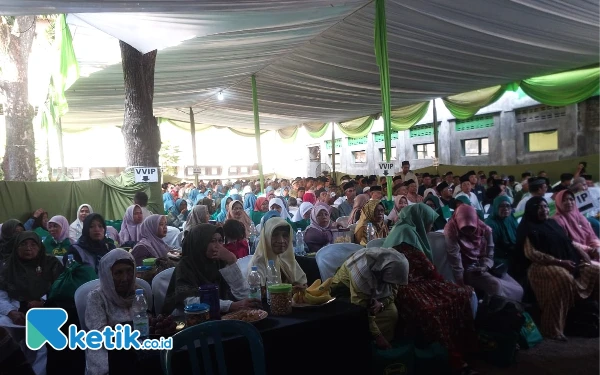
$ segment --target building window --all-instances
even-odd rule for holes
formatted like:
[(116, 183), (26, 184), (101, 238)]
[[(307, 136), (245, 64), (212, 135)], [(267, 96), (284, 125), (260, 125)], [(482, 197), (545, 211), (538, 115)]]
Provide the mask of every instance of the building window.
[(425, 144), (419, 144), (415, 145), (415, 147), (416, 155), (417, 159), (430, 159), (435, 157), (435, 144), (433, 143), (429, 143)]
[(367, 144), (368, 140), (367, 136), (363, 136), (365, 137), (355, 138), (347, 138), (347, 142), (348, 146), (362, 145)]
[[(335, 166), (338, 171), (341, 165), (341, 155), (340, 153), (336, 153), (335, 156)], [(331, 167), (332, 165), (332, 154), (328, 154), (328, 163)]]
[[(396, 147), (391, 147), (391, 150), (390, 161), (394, 161), (397, 160), (397, 151)], [(381, 161), (387, 161), (386, 159), (386, 155), (385, 148), (381, 148), (379, 149)]]
[(550, 130), (543, 132), (536, 132), (526, 133), (525, 136), (526, 149), (530, 152), (549, 151), (558, 150), (558, 130)]
[(469, 119), (463, 120), (455, 120), (455, 131), (462, 131), (482, 129), (489, 128), (494, 126), (494, 115), (481, 115), (479, 116), (475, 116)]
[[(336, 149), (337, 149), (341, 148), (341, 138), (337, 138), (336, 140), (335, 138), (335, 145)], [(325, 146), (327, 150), (330, 150), (332, 147), (331, 140), (326, 140), (325, 142)]]
[(228, 171), (228, 175), (238, 175), (238, 167), (229, 167)]
[[(384, 132), (376, 132), (378, 133), (373, 133), (374, 141), (375, 142), (384, 142)], [(398, 138), (398, 133), (397, 131), (393, 131), (391, 134), (391, 140), (397, 140)]]
[[(410, 128), (409, 131), (409, 137), (412, 138), (418, 137), (433, 136), (433, 123), (427, 123), (429, 124), (416, 125)], [(440, 123), (441, 122), (438, 122), (438, 128)]]
[[(352, 151), (353, 161), (355, 163), (366, 163), (366, 151), (364, 150), (360, 150), (362, 151)], [(336, 162), (337, 160), (337, 155), (339, 154), (336, 154)]]
[(463, 156), (474, 156), (485, 155), (489, 154), (489, 145), (488, 138), (480, 138), (478, 139), (468, 139), (462, 141), (463, 145)]
[(558, 107), (542, 105), (539, 105), (515, 110), (516, 123), (524, 123), (555, 119), (566, 116), (566, 106)]
[(310, 161), (314, 161), (319, 162), (321, 161), (321, 155), (320, 146), (310, 146), (312, 147), (308, 147), (309, 151), (309, 157)]

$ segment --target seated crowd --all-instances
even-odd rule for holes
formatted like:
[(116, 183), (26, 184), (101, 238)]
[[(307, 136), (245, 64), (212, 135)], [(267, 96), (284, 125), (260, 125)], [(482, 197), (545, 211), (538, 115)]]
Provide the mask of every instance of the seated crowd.
[[(364, 247), (342, 262), (332, 280), (330, 293), (369, 310), (369, 326), (374, 345), (383, 350), (391, 348), (391, 341), (400, 336), (418, 337), (428, 342), (440, 342), (448, 351), (451, 368), (458, 374), (477, 374), (465, 360), (478, 344), (471, 296), (499, 296), (510, 300), (536, 303), (541, 310), (540, 329), (545, 338), (564, 341), (567, 312), (580, 300), (598, 300), (600, 244), (597, 221), (578, 212), (575, 195), (580, 191), (597, 188), (579, 166), (575, 174), (561, 174), (560, 182), (549, 194), (550, 182), (542, 171), (535, 176), (524, 172), (521, 183), (492, 171), (488, 176), (472, 171), (456, 177), (449, 171), (443, 177), (412, 173), (407, 161), (402, 163), (402, 171), (392, 179), (393, 200), (383, 198), (388, 188), (385, 178), (344, 176), (338, 188), (329, 176), (270, 181), (261, 195), (259, 182), (242, 180), (230, 185), (215, 181), (197, 184), (163, 184), (163, 212), (155, 215), (147, 209), (148, 197), (140, 192), (124, 213), (120, 231), (106, 224), (105, 219), (88, 204), (79, 205), (74, 222), (70, 226), (66, 217), (39, 209), (23, 224), (15, 218), (2, 223), (0, 238), (0, 326), (23, 326), (30, 307), (65, 306), (65, 300), (53, 301), (55, 282), (72, 261), (87, 269), (91, 279), (99, 278), (99, 285), (89, 293), (84, 324), (90, 330), (132, 321), (131, 310), (136, 287), (135, 268), (152, 262), (160, 270), (173, 269), (162, 310), (155, 314), (181, 314), (185, 299), (197, 295), (201, 285), (217, 284), (221, 313), (262, 307), (262, 301), (248, 298), (249, 288), (244, 275), (254, 266), (265, 281), (271, 260), (284, 281), (298, 290), (307, 288), (307, 276), (295, 258), (296, 233), (303, 232), (306, 252), (314, 253), (335, 242), (336, 233), (349, 231), (353, 242)], [(434, 266), (435, 253), (427, 233), (436, 231), (445, 237), (445, 255), (451, 272), (444, 274)], [(86, 372), (92, 375), (109, 373), (106, 350), (86, 351)], [(376, 246), (367, 246), (376, 238), (384, 242)], [(6, 336), (0, 328), (0, 346)], [(10, 365), (24, 366), (23, 360)]]

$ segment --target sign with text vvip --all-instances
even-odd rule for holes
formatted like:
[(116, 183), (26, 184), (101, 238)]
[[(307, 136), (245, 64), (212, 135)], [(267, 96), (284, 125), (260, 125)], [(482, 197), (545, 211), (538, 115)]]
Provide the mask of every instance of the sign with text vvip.
[(159, 168), (155, 167), (134, 167), (135, 177), (135, 183), (152, 182), (158, 182), (158, 174)]
[(382, 176), (393, 176), (395, 172), (396, 168), (396, 161), (392, 161), (388, 162), (378, 162), (377, 165), (376, 170), (376, 174)]
[(596, 188), (590, 188), (588, 190), (575, 194), (577, 206), (580, 212), (583, 214), (589, 213), (591, 211), (598, 211), (600, 205), (599, 200), (598, 193)]

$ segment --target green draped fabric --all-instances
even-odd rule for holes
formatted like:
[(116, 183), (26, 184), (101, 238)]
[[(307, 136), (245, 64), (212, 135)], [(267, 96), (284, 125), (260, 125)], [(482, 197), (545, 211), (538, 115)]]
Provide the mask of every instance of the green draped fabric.
[(323, 136), (327, 130), (328, 129), (329, 123), (325, 123), (323, 124), (304, 124), (304, 126), (306, 130), (310, 137), (315, 138), (319, 138)]
[(298, 128), (299, 127), (295, 126), (293, 127), (285, 128), (277, 130), (278, 135), (279, 135), (283, 142), (288, 143), (294, 143), (298, 134)]
[(107, 220), (122, 220), (128, 206), (132, 204), (135, 193), (142, 190), (147, 193), (149, 197), (148, 209), (156, 213), (163, 212), (161, 187), (159, 182), (143, 184), (134, 182), (133, 171), (118, 176), (84, 181), (44, 182), (34, 182), (0, 181), (0, 223), (12, 218), (16, 218), (23, 221), (30, 217), (35, 210), (41, 207), (47, 211), (50, 217), (57, 215), (64, 215), (71, 223), (76, 217), (77, 208), (83, 203), (88, 203), (93, 207), (94, 211), (100, 213)]
[(523, 80), (520, 84), (521, 89), (532, 98), (544, 104), (555, 106), (563, 106), (578, 103), (592, 96), (599, 91), (600, 67), (592, 67), (532, 78)]
[[(375, 51), (377, 64), (379, 68), (381, 93), (382, 99), (382, 116), (384, 120), (384, 140), (386, 155), (386, 161), (389, 162), (391, 155), (391, 133), (392, 131), (390, 117), (391, 119), (391, 103), (389, 65), (387, 43), (387, 32), (385, 6), (385, 0), (376, 0), (375, 35)], [(391, 200), (392, 192), (392, 179), (390, 175), (387, 178), (387, 194), (388, 200)]]
[(339, 129), (346, 135), (351, 138), (360, 138), (365, 136), (369, 134), (375, 121), (375, 116), (365, 116), (352, 120), (343, 122), (338, 124)]
[(391, 126), (392, 130), (397, 131), (403, 131), (408, 129), (416, 124), (426, 115), (429, 108), (430, 101), (428, 101), (423, 103), (419, 103), (412, 105), (391, 110)]
[[(255, 137), (255, 130), (253, 129), (247, 129), (241, 128), (237, 129), (233, 128), (228, 128), (231, 132), (237, 135), (245, 137)], [(260, 134), (261, 135), (265, 134), (268, 130), (262, 130), (261, 129)]]
[(504, 86), (499, 85), (491, 87), (450, 96), (442, 99), (447, 108), (456, 119), (467, 119), (473, 117), (480, 109), (489, 105), (495, 102), (504, 94), (505, 90)]
[(54, 106), (56, 106), (56, 112), (59, 117), (64, 116), (68, 111), (68, 104), (65, 96), (65, 92), (79, 77), (79, 66), (75, 55), (71, 33), (64, 14), (60, 14), (56, 20), (55, 25), (55, 39), (54, 44), (56, 47), (59, 55), (57, 63), (52, 72), (52, 79), (54, 88), (53, 95)]

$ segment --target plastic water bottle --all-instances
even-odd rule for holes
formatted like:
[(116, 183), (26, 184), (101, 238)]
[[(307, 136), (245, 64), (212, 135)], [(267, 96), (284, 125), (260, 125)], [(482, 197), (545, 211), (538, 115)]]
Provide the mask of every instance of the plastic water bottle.
[(250, 291), (248, 298), (261, 300), (262, 298), (261, 288), (263, 283), (262, 282), (262, 278), (257, 269), (257, 266), (252, 266), (251, 272), (248, 276), (248, 283)]
[(70, 268), (74, 263), (74, 261), (73, 254), (68, 254), (67, 259), (67, 265), (66, 263), (67, 268)]
[(148, 306), (145, 298), (143, 289), (137, 289), (135, 293), (135, 299), (132, 305), (133, 323), (133, 330), (136, 330), (140, 332), (140, 338), (148, 337), (149, 333), (149, 320), (147, 312)]
[(369, 242), (375, 239), (375, 231), (373, 226), (371, 222), (370, 221), (367, 225), (366, 230), (367, 238), (367, 242)]
[(298, 228), (296, 235), (296, 245), (295, 254), (298, 255), (302, 256), (306, 255), (306, 253), (304, 249), (304, 240), (302, 231)]
[(271, 285), (280, 284), (281, 282), (280, 276), (275, 266), (274, 260), (269, 260), (268, 265), (269, 263), (267, 270), (267, 278), (266, 283), (267, 287), (267, 301), (270, 305), (270, 294), (268, 290), (268, 287)]

